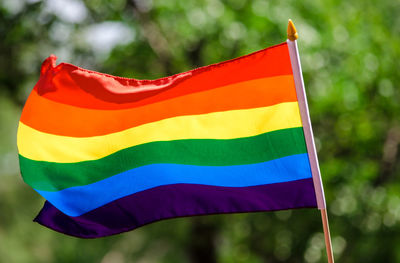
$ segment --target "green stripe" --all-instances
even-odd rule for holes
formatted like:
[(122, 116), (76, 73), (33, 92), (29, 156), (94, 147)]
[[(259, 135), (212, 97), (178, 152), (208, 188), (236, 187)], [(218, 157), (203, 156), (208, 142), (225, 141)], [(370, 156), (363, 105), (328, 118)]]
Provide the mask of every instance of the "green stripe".
[(57, 163), (31, 160), (19, 155), (22, 176), (27, 183), (37, 190), (50, 191), (56, 191), (71, 187), (90, 184), (95, 182), (134, 168), (155, 163), (167, 163), (196, 165), (219, 166), (237, 165), (257, 163), (292, 155), (307, 152), (302, 127), (298, 127), (270, 132), (255, 136), (228, 140), (202, 139), (195, 139), (153, 142), (128, 148), (97, 160), (72, 163)]

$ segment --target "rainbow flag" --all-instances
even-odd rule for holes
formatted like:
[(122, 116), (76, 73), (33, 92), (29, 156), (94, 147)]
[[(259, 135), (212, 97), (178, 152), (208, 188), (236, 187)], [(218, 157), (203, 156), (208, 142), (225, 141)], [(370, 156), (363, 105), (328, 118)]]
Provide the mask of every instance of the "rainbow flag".
[(66, 63), (56, 65), (56, 56), (51, 56), (43, 62), (40, 78), (25, 104), (18, 128), (18, 145), (21, 171), (24, 181), (47, 200), (35, 221), (54, 230), (77, 237), (92, 238), (121, 233), (158, 220), (177, 217), (222, 213), (265, 211), (317, 206), (315, 193), (299, 109), (287, 42), (239, 58), (155, 80), (138, 80), (113, 76), (88, 70)]

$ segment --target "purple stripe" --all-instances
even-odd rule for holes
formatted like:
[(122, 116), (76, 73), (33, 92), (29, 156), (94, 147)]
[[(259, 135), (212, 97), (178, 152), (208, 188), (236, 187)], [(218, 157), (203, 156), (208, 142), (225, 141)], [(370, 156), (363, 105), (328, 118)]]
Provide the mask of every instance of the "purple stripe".
[(108, 236), (131, 230), (150, 223), (164, 219), (179, 217), (211, 214), (268, 211), (317, 206), (312, 178), (299, 180), (288, 182), (247, 187), (226, 187), (186, 184), (176, 184), (157, 187), (130, 195), (114, 201), (80, 216), (74, 217), (65, 215), (47, 201), (34, 221), (61, 233), (84, 238), (92, 238)]

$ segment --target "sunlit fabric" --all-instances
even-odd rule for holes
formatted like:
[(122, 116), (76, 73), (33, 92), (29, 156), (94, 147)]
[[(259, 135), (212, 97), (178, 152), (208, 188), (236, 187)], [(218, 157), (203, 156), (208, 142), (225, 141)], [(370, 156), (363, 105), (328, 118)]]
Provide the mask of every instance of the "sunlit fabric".
[(18, 131), (18, 144), (21, 172), (24, 180), (47, 200), (35, 221), (59, 232), (83, 238), (95, 238), (124, 232), (162, 219), (209, 214), (266, 211), (317, 206), (315, 194), (299, 110), (287, 44), (283, 43), (239, 58), (155, 80), (140, 80), (117, 77), (84, 69), (65, 63), (57, 65), (55, 56), (51, 56), (43, 62), (40, 79), (30, 94), (23, 110)]

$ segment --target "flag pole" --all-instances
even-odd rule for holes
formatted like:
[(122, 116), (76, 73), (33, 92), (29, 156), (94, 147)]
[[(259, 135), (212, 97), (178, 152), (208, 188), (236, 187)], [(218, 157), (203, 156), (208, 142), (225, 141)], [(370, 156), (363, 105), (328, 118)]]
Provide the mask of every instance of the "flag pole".
[(305, 90), (297, 44), (298, 33), (292, 21), (289, 18), (287, 33), (288, 37), (287, 41), (290, 57), (293, 73), (296, 91), (304, 133), (309, 158), (313, 181), (317, 202), (318, 209), (320, 210), (322, 219), (328, 262), (330, 263), (334, 263), (334, 259), (333, 254), (330, 234), (325, 199), (318, 161), (314, 140), (313, 134)]

